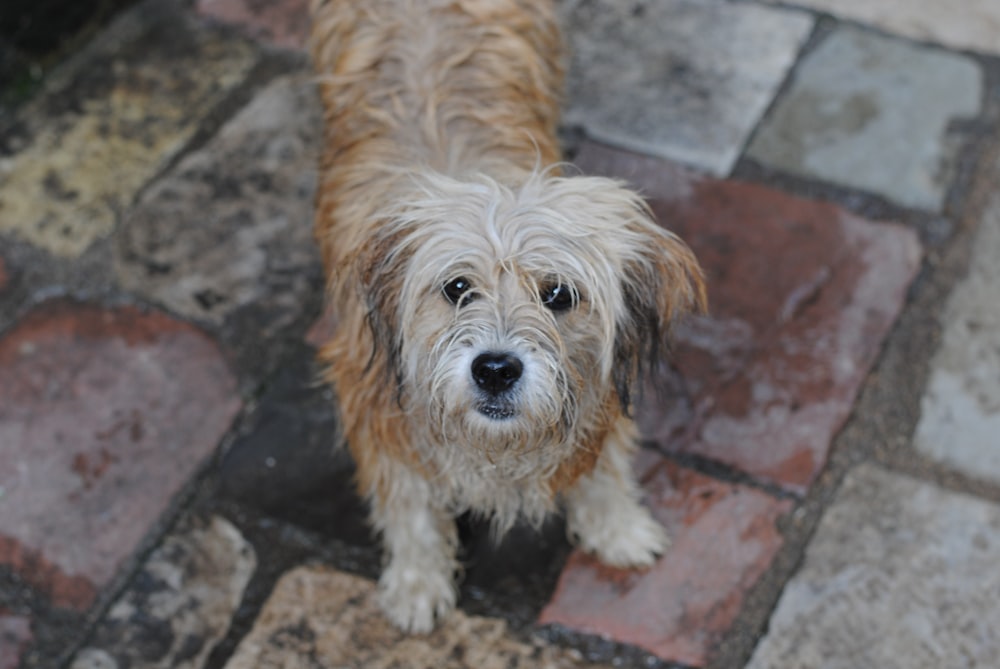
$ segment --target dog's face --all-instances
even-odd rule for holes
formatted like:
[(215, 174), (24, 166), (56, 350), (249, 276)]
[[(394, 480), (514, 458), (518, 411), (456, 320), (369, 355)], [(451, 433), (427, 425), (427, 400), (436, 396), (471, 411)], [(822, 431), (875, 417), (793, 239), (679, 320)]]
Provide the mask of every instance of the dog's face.
[(627, 406), (630, 392), (648, 362), (655, 362), (659, 345), (675, 313), (700, 304), (704, 300), (699, 268), (686, 245), (651, 222), (646, 208), (636, 195), (608, 179), (585, 177), (561, 178), (538, 175), (514, 191), (489, 180), (461, 181), (439, 176), (427, 177), (399, 209), (388, 213), (358, 262), (374, 336), (397, 379), (405, 411), (425, 411), (428, 426), (441, 441), (468, 443), (491, 450), (530, 449), (575, 438), (582, 417), (602, 411), (612, 398)]

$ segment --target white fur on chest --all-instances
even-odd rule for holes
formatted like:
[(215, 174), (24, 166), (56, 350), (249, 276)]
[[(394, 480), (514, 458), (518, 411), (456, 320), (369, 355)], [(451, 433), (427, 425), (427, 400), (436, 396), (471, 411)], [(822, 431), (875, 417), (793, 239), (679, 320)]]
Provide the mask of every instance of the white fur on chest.
[(551, 444), (526, 450), (510, 448), (507, 452), (461, 444), (433, 444), (423, 443), (418, 448), (423, 462), (433, 473), (429, 481), (443, 507), (455, 515), (469, 511), (490, 519), (498, 532), (507, 531), (520, 516), (533, 524), (539, 524), (546, 515), (555, 510), (556, 500), (551, 490), (549, 481), (561, 462), (571, 454), (574, 448), (572, 444)]

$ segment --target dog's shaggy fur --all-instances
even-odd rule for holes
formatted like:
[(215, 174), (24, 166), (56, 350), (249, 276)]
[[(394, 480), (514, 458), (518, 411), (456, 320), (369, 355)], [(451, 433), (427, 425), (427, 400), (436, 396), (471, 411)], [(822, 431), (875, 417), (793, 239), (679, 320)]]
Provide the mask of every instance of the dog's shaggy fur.
[(373, 524), (381, 534), (388, 562), (379, 583), (382, 607), (395, 624), (408, 631), (425, 632), (455, 604), (456, 538), (454, 515), (469, 510), (489, 516), (500, 533), (521, 516), (537, 523), (562, 501), (572, 539), (607, 563), (622, 566), (648, 566), (667, 544), (664, 532), (643, 507), (629, 467), (635, 436), (627, 407), (647, 365), (656, 363), (662, 341), (675, 314), (703, 304), (704, 292), (698, 265), (685, 244), (653, 223), (642, 199), (619, 184), (603, 178), (561, 176), (556, 131), (563, 51), (553, 7), (541, 0), (313, 0), (312, 53), (320, 78), (326, 128), (316, 227), (339, 324), (320, 354), (340, 398), (345, 435), (356, 462), (359, 490), (371, 500)]

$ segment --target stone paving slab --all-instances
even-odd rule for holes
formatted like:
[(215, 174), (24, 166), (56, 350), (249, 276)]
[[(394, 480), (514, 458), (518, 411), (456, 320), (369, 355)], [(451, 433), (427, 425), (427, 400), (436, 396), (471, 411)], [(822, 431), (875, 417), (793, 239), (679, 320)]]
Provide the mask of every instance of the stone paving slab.
[(941, 345), (931, 362), (931, 372), (922, 402), (922, 411), (914, 439), (916, 450), (970, 476), (1000, 483), (1000, 298), (1000, 267), (996, 264), (1000, 254), (1000, 194), (994, 194), (977, 231), (968, 275), (953, 292), (940, 318), (943, 329)]
[(141, 667), (145, 669), (201, 669), (210, 652), (226, 632), (256, 566), (256, 558), (252, 547), (232, 524), (219, 516), (203, 519), (188, 519), (186, 526), (170, 535), (146, 560), (126, 591), (113, 605), (84, 649), (72, 660), (71, 669), (109, 669), (115, 667)]
[(813, 19), (803, 12), (715, 0), (643, 0), (625, 3), (614, 0), (571, 1), (564, 3), (573, 58), (569, 68), (567, 122), (583, 126), (589, 136), (620, 147), (675, 160), (718, 175), (728, 174), (751, 133), (782, 83), (812, 29)]
[[(921, 41), (936, 42), (956, 49), (978, 51), (1000, 55), (1000, 5), (993, 0), (952, 0), (948, 2), (931, 0), (794, 0), (796, 4), (876, 26), (888, 32), (906, 36)], [(777, 3), (782, 0), (764, 0)]]
[(355, 493), (353, 460), (342, 442), (334, 392), (320, 381), (311, 349), (284, 363), (280, 371), (268, 381), (266, 391), (258, 398), (253, 411), (241, 423), (239, 431), (221, 459), (218, 470), (221, 494), (267, 514), (322, 533), (327, 537), (355, 545), (372, 544), (373, 534), (367, 522), (367, 506)]
[(7, 613), (0, 610), (0, 669), (18, 669), (21, 660), (22, 654), (32, 639), (29, 619), (23, 616)]
[(783, 541), (775, 526), (777, 518), (791, 509), (791, 501), (781, 501), (748, 487), (727, 484), (665, 462), (653, 468), (642, 480), (649, 506), (671, 536), (671, 547), (649, 571), (620, 570), (604, 566), (578, 550), (570, 557), (551, 602), (539, 618), (542, 624), (554, 623), (639, 646), (662, 658), (691, 666), (703, 666), (739, 611), (745, 593), (768, 567)]
[(218, 325), (236, 311), (249, 306), (267, 317), (260, 319), (253, 337), (263, 340), (299, 317), (322, 282), (319, 254), (311, 233), (321, 131), (319, 102), (311, 76), (281, 78), (260, 92), (201, 149), (189, 155), (147, 191), (125, 221), (115, 243), (115, 267), (124, 287), (185, 317)]
[(830, 204), (804, 200), (756, 185), (696, 177), (673, 165), (586, 143), (576, 159), (584, 171), (629, 179), (648, 196), (661, 223), (679, 233), (691, 246), (707, 273), (710, 316), (691, 319), (677, 328), (671, 370), (665, 370), (663, 401), (648, 401), (638, 412), (643, 435), (667, 451), (695, 453), (733, 465), (758, 478), (802, 494), (825, 464), (832, 439), (849, 414), (858, 391), (902, 305), (921, 258), (921, 248), (914, 232), (897, 225), (872, 223), (851, 215)]
[(249, 71), (257, 58), (246, 43), (223, 37), (175, 14), (166, 3), (147, 3), (101, 37), (97, 49), (68, 67), (67, 84), (47, 90), (18, 116), (21, 120), (0, 142), (0, 231), (11, 232), (60, 256), (76, 256), (114, 227), (118, 213), (130, 203), (135, 194), (175, 156), (197, 129), (200, 121)]
[(302, 567), (287, 573), (280, 580), (249, 635), (241, 643), (224, 669), (272, 669), (298, 667), (325, 669), (344, 667), (364, 667), (368, 669), (410, 668), (457, 669), (596, 669), (595, 665), (585, 662), (578, 652), (545, 645), (539, 640), (521, 641), (511, 635), (503, 621), (466, 615), (460, 611), (453, 612), (431, 635), (407, 636), (392, 627), (381, 613), (375, 601), (375, 583), (325, 567)]
[(803, 566), (786, 586), (765, 635), (747, 669), (844, 669), (876, 666), (882, 669), (966, 669), (995, 666), (1000, 653), (1000, 607), (996, 606), (1000, 588), (1000, 507), (891, 473), (871, 465), (863, 465), (849, 474), (833, 505), (826, 512), (807, 550)]
[(85, 611), (165, 510), (174, 495), (215, 448), (240, 407), (233, 378), (213, 342), (192, 327), (156, 313), (144, 313), (130, 306), (111, 309), (60, 301), (37, 307), (0, 340), (0, 563), (48, 595), (56, 606)]
[(205, 16), (227, 23), (239, 26), (247, 33), (255, 38), (282, 48), (295, 49), (305, 49), (309, 28), (308, 0), (196, 0), (195, 7), (197, 12)]
[(967, 57), (914, 45), (856, 28), (841, 26), (800, 62), (790, 87), (780, 99), (751, 142), (747, 156), (764, 164), (796, 174), (874, 193), (908, 207), (939, 211), (953, 179), (960, 141), (949, 129), (952, 122), (977, 116), (982, 106), (983, 78), (976, 63)]

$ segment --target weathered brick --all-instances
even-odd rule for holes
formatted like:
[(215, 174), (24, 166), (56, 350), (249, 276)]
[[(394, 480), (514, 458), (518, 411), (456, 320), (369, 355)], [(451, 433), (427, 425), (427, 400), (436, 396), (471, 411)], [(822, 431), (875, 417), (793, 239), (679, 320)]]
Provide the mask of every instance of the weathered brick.
[(638, 645), (663, 658), (693, 666), (703, 666), (716, 643), (731, 626), (745, 594), (771, 562), (783, 542), (775, 526), (776, 519), (791, 508), (791, 504), (746, 487), (723, 483), (668, 463), (660, 463), (645, 476), (644, 484), (650, 508), (672, 537), (671, 546), (655, 565), (646, 571), (613, 569), (578, 551), (569, 559), (551, 602), (542, 613), (540, 623), (552, 623)]
[(108, 309), (57, 300), (32, 311), (0, 340), (0, 481), (4, 502), (0, 507), (0, 562), (52, 597), (56, 605), (84, 610), (136, 547), (176, 493), (214, 449), (241, 405), (233, 378), (214, 343), (196, 329), (158, 313), (144, 313), (129, 307)]
[(587, 143), (576, 160), (584, 170), (630, 179), (643, 189), (660, 221), (688, 241), (706, 271), (709, 291), (709, 316), (692, 318), (678, 326), (670, 370), (665, 368), (665, 394), (640, 406), (639, 421), (645, 436), (669, 451), (694, 453), (729, 463), (763, 480), (774, 482), (798, 493), (804, 492), (824, 465), (833, 438), (848, 415), (858, 391), (904, 301), (906, 291), (920, 264), (921, 248), (915, 234), (899, 225), (874, 223), (857, 218), (828, 203), (807, 201), (756, 185), (696, 177), (670, 165)]

